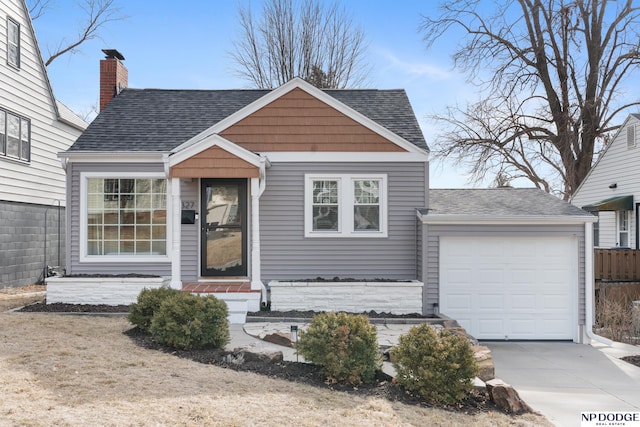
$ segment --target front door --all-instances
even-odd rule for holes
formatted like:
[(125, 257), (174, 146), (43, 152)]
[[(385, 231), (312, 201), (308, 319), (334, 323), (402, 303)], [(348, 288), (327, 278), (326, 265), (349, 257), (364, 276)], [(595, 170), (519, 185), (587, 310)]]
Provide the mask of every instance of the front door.
[(203, 179), (201, 187), (201, 225), (201, 276), (247, 276), (246, 247), (246, 205), (247, 183), (246, 179)]

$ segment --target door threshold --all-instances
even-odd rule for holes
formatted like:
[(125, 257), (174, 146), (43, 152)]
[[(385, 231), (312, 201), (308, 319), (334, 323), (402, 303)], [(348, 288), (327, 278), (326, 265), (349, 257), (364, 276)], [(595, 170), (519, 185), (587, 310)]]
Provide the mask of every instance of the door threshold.
[(238, 282), (238, 283), (250, 281), (250, 278), (246, 276), (214, 276), (212, 277), (199, 277), (197, 281), (199, 283), (206, 283), (227, 282)]

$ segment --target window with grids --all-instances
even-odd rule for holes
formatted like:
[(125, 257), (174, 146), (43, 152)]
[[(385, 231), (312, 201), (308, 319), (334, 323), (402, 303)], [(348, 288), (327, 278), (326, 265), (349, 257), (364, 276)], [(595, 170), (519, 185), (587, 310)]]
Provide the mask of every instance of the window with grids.
[(359, 175), (343, 174), (315, 175), (307, 174), (305, 181), (305, 237), (386, 237), (386, 175), (363, 176)]
[(367, 230), (371, 230), (380, 231), (380, 199), (379, 195), (380, 185), (380, 180), (353, 180), (354, 200), (354, 231)]
[(0, 155), (10, 158), (26, 161), (30, 161), (31, 142), (30, 139), (30, 121), (27, 119), (0, 108)]
[(107, 256), (120, 255), (135, 256), (166, 255), (167, 238), (166, 179), (133, 178), (87, 178), (87, 256)]
[(313, 231), (321, 231), (325, 230), (332, 231), (339, 231), (339, 180), (313, 180)]
[(629, 215), (630, 211), (617, 211), (617, 217), (618, 239), (617, 246), (622, 247), (630, 247), (630, 235), (629, 237), (630, 228)]
[(20, 68), (20, 25), (16, 22), (11, 19), (12, 18), (7, 18), (7, 63), (15, 67)]

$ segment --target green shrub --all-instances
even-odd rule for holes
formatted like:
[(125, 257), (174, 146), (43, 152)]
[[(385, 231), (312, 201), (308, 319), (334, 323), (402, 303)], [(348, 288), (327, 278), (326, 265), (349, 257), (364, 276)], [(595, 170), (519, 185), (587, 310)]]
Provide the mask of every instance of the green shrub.
[(411, 328), (408, 333), (399, 337), (399, 344), (391, 350), (391, 358), (397, 373), (396, 382), (402, 385), (408, 390), (417, 394), (426, 399), (440, 403), (451, 404), (461, 401), (470, 393), (473, 387), (472, 382), (477, 373), (477, 367), (472, 349), (468, 339), (462, 336), (453, 334), (445, 330), (439, 332), (433, 327), (425, 323)]
[(137, 303), (131, 304), (129, 311), (128, 320), (133, 324), (137, 326), (141, 329), (148, 332), (151, 324), (152, 317), (166, 299), (181, 293), (179, 290), (166, 287), (160, 287), (158, 288), (148, 289), (146, 288), (141, 291), (137, 299)]
[(165, 300), (153, 316), (150, 328), (152, 335), (161, 343), (180, 349), (223, 348), (229, 341), (228, 309), (225, 302), (213, 296), (200, 297), (185, 293), (181, 293)]
[(378, 349), (376, 326), (371, 325), (367, 316), (328, 312), (316, 315), (310, 323), (307, 331), (301, 331), (299, 340), (297, 344), (297, 352), (311, 362), (321, 365), (326, 376), (331, 381), (355, 384), (363, 382), (370, 382), (374, 379), (375, 373), (381, 366), (382, 359)]

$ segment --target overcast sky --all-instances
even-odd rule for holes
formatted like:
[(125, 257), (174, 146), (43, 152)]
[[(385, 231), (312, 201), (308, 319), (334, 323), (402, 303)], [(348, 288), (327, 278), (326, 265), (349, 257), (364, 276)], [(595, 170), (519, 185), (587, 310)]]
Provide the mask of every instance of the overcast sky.
[[(47, 68), (56, 97), (75, 111), (83, 113), (98, 101), (99, 62), (104, 56), (100, 49), (111, 48), (119, 50), (126, 58), (124, 62), (129, 71), (129, 87), (141, 88), (224, 89), (249, 87), (247, 82), (234, 75), (234, 65), (228, 54), (239, 31), (236, 1), (195, 0), (183, 2), (156, 0), (119, 0), (125, 20), (112, 22), (102, 31), (102, 40), (93, 40), (83, 45), (78, 53), (58, 58)], [(363, 28), (368, 40), (367, 61), (372, 69), (367, 87), (383, 89), (402, 88), (406, 90), (428, 143), (433, 140), (437, 132), (427, 116), (448, 106), (475, 99), (475, 88), (465, 83), (464, 77), (452, 70), (450, 56), (456, 44), (451, 37), (426, 51), (418, 28), (422, 14), (436, 16), (436, 1), (398, 0), (351, 0), (342, 2), (357, 24)], [(44, 58), (60, 39), (74, 33), (84, 15), (75, 0), (53, 0), (51, 8), (33, 23)], [(468, 183), (464, 171), (445, 163), (431, 162), (431, 188), (453, 188), (485, 185)], [(253, 13), (259, 12), (261, 1), (252, 0)]]

